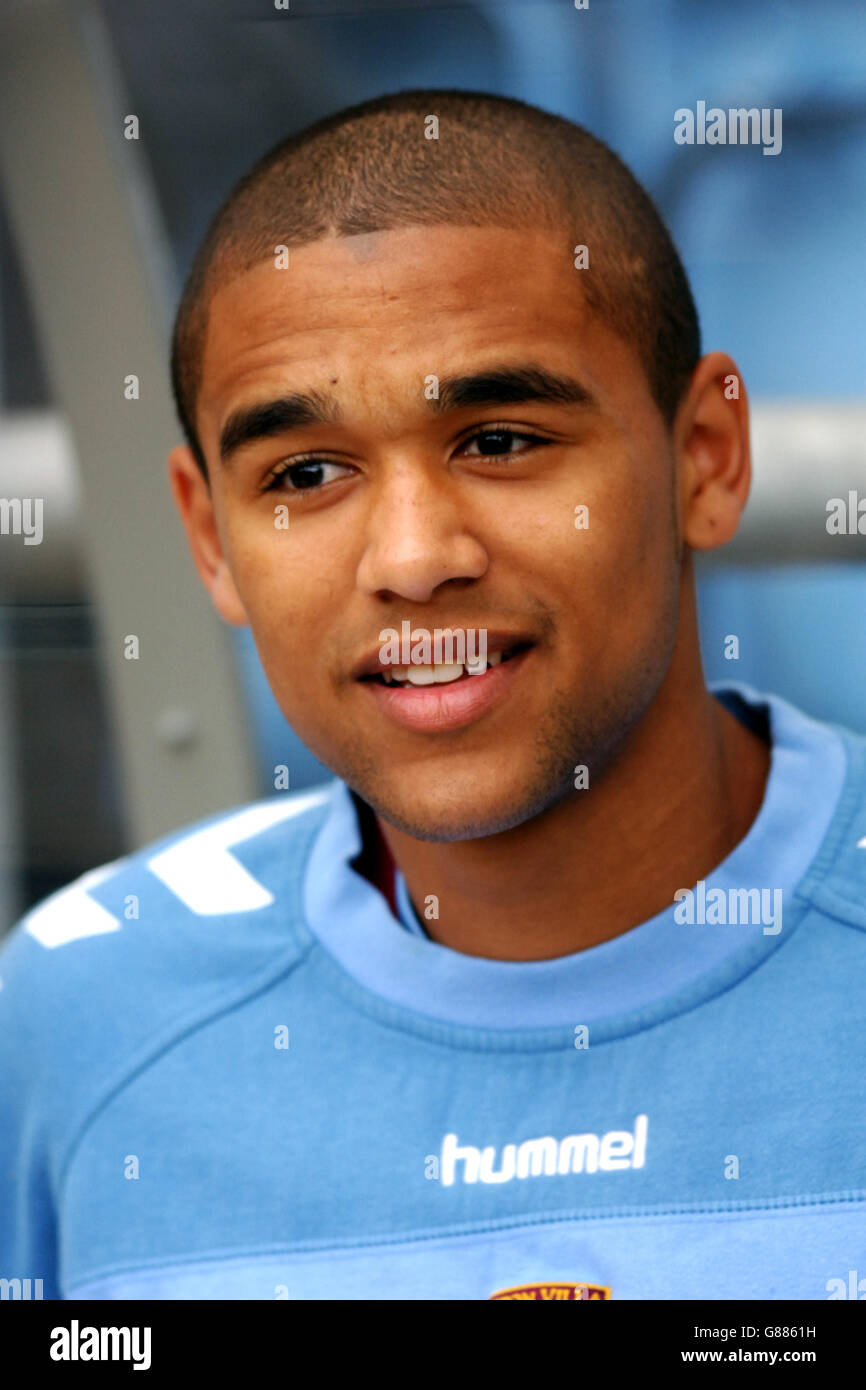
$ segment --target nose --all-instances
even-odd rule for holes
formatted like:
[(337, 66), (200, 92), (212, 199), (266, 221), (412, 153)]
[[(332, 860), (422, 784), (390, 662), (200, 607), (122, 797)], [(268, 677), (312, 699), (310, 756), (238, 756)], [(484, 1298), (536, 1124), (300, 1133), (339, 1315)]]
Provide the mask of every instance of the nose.
[(488, 564), (487, 551), (472, 529), (473, 512), (454, 479), (408, 461), (382, 473), (370, 495), (363, 550), (357, 573), (357, 585), (367, 596), (398, 597), (414, 603), (426, 603), (442, 584), (455, 581), (470, 582), (483, 576)]

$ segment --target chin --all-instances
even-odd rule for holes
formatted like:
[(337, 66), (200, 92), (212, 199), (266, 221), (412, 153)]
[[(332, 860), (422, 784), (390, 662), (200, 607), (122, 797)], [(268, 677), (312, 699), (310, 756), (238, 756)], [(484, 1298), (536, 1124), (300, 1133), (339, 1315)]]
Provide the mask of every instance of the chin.
[(381, 818), (402, 832), (418, 840), (432, 842), (450, 842), (478, 839), (507, 832), (534, 818), (569, 794), (571, 783), (563, 778), (558, 787), (551, 787), (548, 781), (542, 789), (528, 780), (520, 786), (499, 786), (481, 795), (476, 781), (463, 797), (450, 786), (438, 796), (431, 790), (407, 798), (404, 792), (382, 786), (381, 780), (375, 787), (354, 786), (353, 790), (374, 809)]

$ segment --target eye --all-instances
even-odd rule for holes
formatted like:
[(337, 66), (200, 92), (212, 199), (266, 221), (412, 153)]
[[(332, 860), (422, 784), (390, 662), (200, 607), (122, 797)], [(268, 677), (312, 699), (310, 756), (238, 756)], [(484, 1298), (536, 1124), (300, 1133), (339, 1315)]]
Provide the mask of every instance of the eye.
[(345, 465), (338, 464), (326, 459), (313, 458), (304, 460), (284, 463), (277, 466), (270, 475), (262, 490), (267, 491), (279, 489), (292, 493), (308, 492), (320, 489), (327, 484), (336, 480), (342, 469), (344, 474), (348, 471)]
[[(462, 451), (472, 457), (505, 457), (545, 445), (548, 441), (542, 437), (532, 434), (519, 432), (507, 427), (492, 426), (472, 435), (462, 447)], [(524, 447), (515, 449), (513, 445), (523, 445)], [(477, 450), (469, 447), (478, 445)]]

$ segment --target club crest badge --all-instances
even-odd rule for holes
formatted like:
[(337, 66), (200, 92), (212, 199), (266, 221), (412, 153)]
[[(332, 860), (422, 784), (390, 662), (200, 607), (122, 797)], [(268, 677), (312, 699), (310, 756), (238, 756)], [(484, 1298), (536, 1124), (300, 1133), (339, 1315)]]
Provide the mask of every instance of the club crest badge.
[(550, 1282), (520, 1285), (500, 1290), (490, 1296), (491, 1300), (533, 1300), (546, 1301), (569, 1300), (594, 1301), (611, 1300), (611, 1288), (594, 1284), (563, 1282)]

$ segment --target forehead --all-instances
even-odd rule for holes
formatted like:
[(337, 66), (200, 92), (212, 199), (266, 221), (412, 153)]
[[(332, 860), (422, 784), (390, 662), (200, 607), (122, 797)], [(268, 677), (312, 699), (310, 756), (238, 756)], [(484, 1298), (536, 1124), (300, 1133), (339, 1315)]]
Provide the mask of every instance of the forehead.
[(544, 357), (551, 366), (579, 368), (588, 387), (603, 397), (606, 379), (621, 389), (641, 389), (642, 371), (631, 349), (588, 310), (577, 270), (567, 238), (530, 230), (425, 226), (321, 240), (290, 252), (288, 268), (280, 269), (269, 259), (228, 283), (213, 296), (204, 348), (198, 409), (208, 435), (237, 403), (269, 387), (307, 389), (338, 384), (340, 393), (359, 390), (378, 395), (416, 393), (419, 377), (469, 370), (487, 361)]

